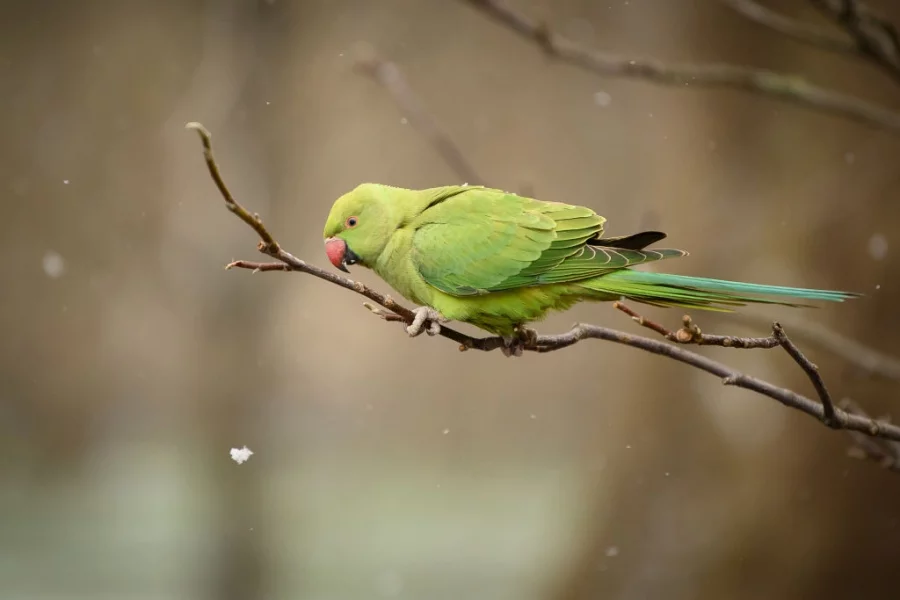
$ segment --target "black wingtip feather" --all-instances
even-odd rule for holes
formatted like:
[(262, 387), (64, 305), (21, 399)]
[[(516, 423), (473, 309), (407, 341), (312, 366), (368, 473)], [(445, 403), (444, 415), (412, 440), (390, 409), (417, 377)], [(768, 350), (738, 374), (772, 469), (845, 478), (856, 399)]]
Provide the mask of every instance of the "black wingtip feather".
[(632, 235), (606, 238), (597, 238), (589, 240), (587, 243), (593, 246), (610, 247), (634, 250), (642, 250), (652, 244), (659, 242), (667, 237), (665, 233), (657, 231), (644, 231)]

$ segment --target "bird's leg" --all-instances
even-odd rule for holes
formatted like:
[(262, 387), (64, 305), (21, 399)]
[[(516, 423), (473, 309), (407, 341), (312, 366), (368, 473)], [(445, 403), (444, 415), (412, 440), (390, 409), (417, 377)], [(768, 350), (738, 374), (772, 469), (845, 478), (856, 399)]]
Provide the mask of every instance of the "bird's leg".
[[(413, 322), (405, 328), (410, 337), (415, 337), (421, 334), (423, 330), (431, 336), (439, 334), (441, 329), (439, 324), (448, 322), (449, 320), (437, 311), (428, 306), (422, 306), (416, 308), (412, 311), (415, 315)], [(427, 322), (427, 327), (424, 326)]]
[(522, 356), (525, 348), (534, 345), (537, 334), (534, 330), (526, 328), (522, 325), (517, 325), (514, 329), (514, 336), (502, 336), (505, 345), (500, 348), (504, 356), (508, 357), (515, 356)]

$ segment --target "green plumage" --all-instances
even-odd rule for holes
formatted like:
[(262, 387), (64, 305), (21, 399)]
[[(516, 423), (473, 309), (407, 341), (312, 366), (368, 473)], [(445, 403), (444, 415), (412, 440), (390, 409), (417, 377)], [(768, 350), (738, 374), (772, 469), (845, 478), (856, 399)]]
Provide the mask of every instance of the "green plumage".
[(449, 319), (467, 322), (498, 335), (512, 336), (517, 326), (543, 318), (549, 310), (564, 310), (581, 301), (608, 301), (623, 298), (652, 305), (726, 311), (751, 302), (803, 307), (803, 300), (841, 301), (858, 295), (853, 293), (772, 286), (631, 270), (637, 265), (688, 255), (684, 250), (646, 248), (665, 237), (665, 233), (647, 232), (613, 238), (603, 238), (605, 219), (586, 207), (537, 200), (483, 187), (451, 186), (422, 190), (410, 190), (375, 184), (364, 184), (335, 201), (325, 227), (324, 238), (340, 238), (362, 265), (372, 269), (400, 294), (419, 305), (431, 307)]

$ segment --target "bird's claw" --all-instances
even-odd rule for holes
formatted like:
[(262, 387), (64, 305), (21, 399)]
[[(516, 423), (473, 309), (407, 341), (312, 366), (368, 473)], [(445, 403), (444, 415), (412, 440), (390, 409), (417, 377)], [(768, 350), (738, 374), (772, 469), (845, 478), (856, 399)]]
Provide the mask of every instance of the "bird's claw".
[(424, 331), (430, 336), (438, 335), (441, 330), (440, 323), (445, 323), (449, 320), (437, 311), (426, 306), (416, 308), (412, 311), (415, 315), (413, 322), (405, 328), (410, 337), (415, 337), (419, 335)]
[(537, 331), (533, 329), (528, 328), (524, 326), (517, 326), (515, 329), (517, 336), (523, 341), (526, 346), (532, 346), (536, 345), (538, 337)]
[(524, 350), (525, 344), (523, 340), (516, 336), (503, 336), (504, 345), (499, 348), (505, 357), (522, 356)]
[(537, 334), (534, 330), (526, 328), (522, 326), (517, 326), (514, 331), (514, 336), (503, 336), (504, 345), (500, 349), (505, 357), (522, 356), (526, 347), (533, 346), (536, 340)]

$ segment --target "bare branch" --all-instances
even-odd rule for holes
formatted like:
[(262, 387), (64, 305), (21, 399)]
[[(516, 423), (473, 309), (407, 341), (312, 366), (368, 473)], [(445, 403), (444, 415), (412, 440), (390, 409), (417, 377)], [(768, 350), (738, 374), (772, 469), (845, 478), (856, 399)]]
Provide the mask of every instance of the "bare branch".
[(719, 0), (725, 5), (749, 20), (795, 40), (824, 50), (857, 56), (858, 50), (856, 43), (845, 35), (791, 18), (776, 12), (760, 4), (754, 0)]
[[(725, 365), (701, 355), (683, 349), (673, 344), (593, 325), (577, 324), (565, 334), (536, 336), (534, 348), (529, 347), (525, 349), (544, 352), (565, 348), (586, 339), (598, 339), (625, 345), (667, 357), (720, 377), (724, 385), (731, 385), (750, 390), (773, 399), (788, 407), (798, 410), (825, 422), (827, 412), (823, 404), (792, 391), (740, 372)], [(831, 427), (853, 431), (869, 436), (891, 440), (900, 440), (900, 427), (859, 415), (849, 413), (844, 410), (835, 408)]]
[(407, 83), (400, 68), (394, 63), (381, 58), (370, 48), (366, 47), (360, 50), (356, 63), (357, 69), (371, 77), (386, 89), (409, 121), (431, 144), (440, 154), (445, 162), (463, 182), (473, 185), (482, 185), (483, 180), (458, 147), (437, 123), (430, 113), (424, 109), (421, 101)]
[[(737, 386), (771, 398), (790, 408), (795, 409), (837, 428), (884, 440), (900, 441), (900, 428), (892, 424), (831, 406), (827, 390), (814, 379), (814, 366), (807, 372), (820, 395), (821, 403), (792, 391), (746, 374), (699, 354), (684, 349), (675, 344), (594, 325), (576, 324), (569, 332), (556, 335), (528, 335), (525, 350), (541, 353), (562, 349), (587, 339), (605, 340), (670, 358), (719, 377), (725, 385)], [(212, 153), (209, 133), (201, 124), (190, 124), (189, 128), (196, 130), (201, 137), (207, 166), (229, 209), (257, 232), (263, 240), (258, 245), (258, 251), (277, 259), (291, 270), (306, 273), (362, 295), (378, 304), (381, 309), (366, 303), (368, 308), (384, 320), (411, 323), (414, 315), (408, 308), (358, 282), (336, 275), (302, 261), (281, 248), (267, 230), (259, 217), (246, 218), (250, 213), (235, 200), (223, 182)], [(494, 350), (503, 346), (503, 339), (496, 337), (474, 338), (442, 325), (440, 335), (460, 343), (460, 349)], [(773, 333), (782, 347), (806, 370), (812, 365), (792, 344), (777, 323), (773, 327)], [(255, 263), (247, 261), (234, 261), (228, 267), (263, 271), (286, 270), (276, 268), (273, 263)], [(719, 336), (709, 336), (690, 329), (692, 323), (686, 322), (692, 339), (688, 343), (698, 343), (696, 339), (735, 340), (742, 339)], [(667, 336), (669, 331), (659, 325), (651, 323), (628, 309), (632, 318), (637, 317), (644, 326)], [(755, 342), (732, 342), (715, 345), (734, 347), (765, 347)]]
[(843, 28), (854, 40), (857, 51), (879, 66), (900, 83), (900, 35), (895, 25), (874, 12), (864, 3), (858, 0), (810, 0), (813, 4)]
[(536, 44), (552, 57), (602, 76), (640, 79), (662, 85), (685, 87), (730, 88), (742, 90), (804, 106), (817, 111), (847, 118), (900, 135), (900, 114), (856, 97), (815, 85), (798, 76), (727, 64), (670, 64), (651, 58), (635, 58), (591, 50), (551, 31), (545, 26), (509, 6), (502, 0), (464, 0), (471, 5), (518, 34)]

